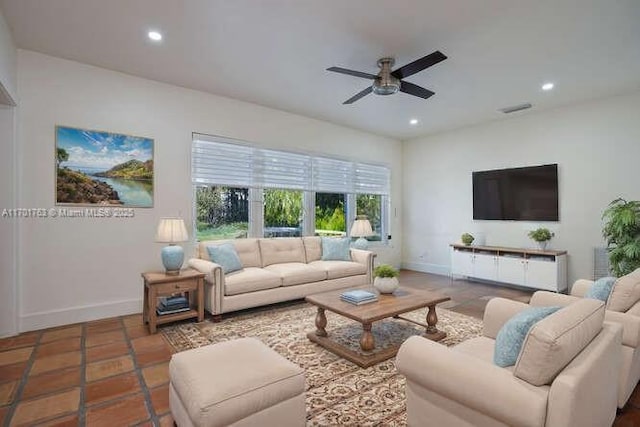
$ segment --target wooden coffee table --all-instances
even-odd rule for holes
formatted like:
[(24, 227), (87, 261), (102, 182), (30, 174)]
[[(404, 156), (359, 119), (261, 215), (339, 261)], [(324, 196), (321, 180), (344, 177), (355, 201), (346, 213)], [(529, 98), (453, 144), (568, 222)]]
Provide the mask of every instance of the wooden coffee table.
[[(340, 299), (340, 295), (345, 289), (311, 295), (306, 297), (306, 301), (311, 304), (317, 306), (317, 314), (315, 319), (316, 331), (308, 333), (307, 338), (332, 352), (360, 366), (365, 368), (395, 356), (401, 343), (376, 352), (365, 354), (358, 353), (330, 339), (326, 330), (327, 320), (325, 314), (327, 310), (356, 321), (362, 324), (363, 332), (359, 342), (361, 349), (366, 352), (371, 352), (375, 347), (374, 337), (371, 331), (373, 322), (392, 317), (397, 318), (426, 327), (424, 336), (437, 342), (445, 337), (446, 333), (438, 330), (436, 326), (438, 321), (435, 308), (437, 304), (450, 300), (450, 298), (437, 292), (401, 287), (391, 295), (379, 294), (379, 301), (362, 305), (356, 305), (345, 302)], [(425, 324), (399, 315), (413, 311), (428, 306), (428, 311)], [(374, 291), (372, 287), (363, 287), (359, 289)]]

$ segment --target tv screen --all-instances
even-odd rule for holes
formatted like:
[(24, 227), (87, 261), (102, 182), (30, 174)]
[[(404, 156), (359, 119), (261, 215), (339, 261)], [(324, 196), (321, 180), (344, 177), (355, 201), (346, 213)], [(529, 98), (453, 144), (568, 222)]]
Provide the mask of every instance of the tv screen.
[(511, 220), (534, 221), (558, 221), (558, 179), (557, 164), (539, 166), (483, 171), (473, 172), (473, 220)]

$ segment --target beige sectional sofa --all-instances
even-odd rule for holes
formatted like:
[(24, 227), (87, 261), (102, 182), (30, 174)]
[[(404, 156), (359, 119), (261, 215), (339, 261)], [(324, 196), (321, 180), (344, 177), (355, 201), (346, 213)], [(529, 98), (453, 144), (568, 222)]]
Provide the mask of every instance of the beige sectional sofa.
[[(640, 379), (640, 269), (633, 273), (622, 277), (618, 281), (628, 286), (616, 286), (607, 302), (605, 320), (619, 324), (623, 327), (622, 344), (622, 361), (620, 365), (618, 399), (618, 407), (623, 409)], [(530, 301), (530, 305), (545, 306), (556, 305), (565, 306), (583, 298), (589, 289), (594, 285), (594, 281), (580, 279), (572, 286), (570, 295), (565, 295), (542, 291), (535, 292)], [(628, 302), (621, 307), (616, 303), (623, 298)], [(627, 310), (623, 308), (631, 306)]]
[(495, 340), (503, 324), (516, 314), (528, 308), (527, 304), (495, 297), (486, 305), (483, 336), (470, 339), (450, 348), (420, 337), (412, 337), (403, 343), (397, 355), (396, 364), (398, 371), (406, 376), (407, 413), (408, 425), (461, 426), (594, 427), (611, 426), (616, 416), (617, 396), (617, 377), (621, 358), (622, 326), (612, 322), (604, 322), (605, 310), (603, 302), (590, 299), (578, 300), (538, 322), (528, 333), (515, 365), (504, 368), (496, 366), (493, 362)]
[[(372, 282), (373, 261), (375, 255), (370, 251), (350, 249), (350, 261), (322, 260), (322, 239), (318, 236), (297, 238), (252, 238), (218, 241), (201, 241), (197, 248), (197, 257), (189, 260), (189, 266), (207, 274), (205, 281), (205, 307), (210, 313), (217, 315), (238, 310), (301, 298), (314, 293), (363, 285)], [(220, 265), (211, 261), (207, 246), (220, 244), (230, 243), (234, 246), (242, 265), (241, 270), (225, 274)]]

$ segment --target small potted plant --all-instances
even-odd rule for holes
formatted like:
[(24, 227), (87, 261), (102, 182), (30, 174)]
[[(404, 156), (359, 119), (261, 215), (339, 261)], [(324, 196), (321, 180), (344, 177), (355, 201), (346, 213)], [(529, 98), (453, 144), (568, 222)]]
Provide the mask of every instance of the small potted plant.
[(399, 274), (398, 270), (392, 266), (387, 264), (381, 264), (374, 269), (374, 286), (380, 293), (385, 294), (389, 294), (394, 292), (398, 288), (399, 284), (397, 278)]
[(548, 229), (543, 227), (541, 227), (534, 230), (528, 231), (528, 236), (532, 239), (537, 242), (541, 250), (545, 250), (548, 242), (555, 234)]
[(468, 233), (464, 233), (463, 235), (462, 233), (461, 239), (462, 243), (467, 246), (471, 245), (475, 238), (470, 234)]

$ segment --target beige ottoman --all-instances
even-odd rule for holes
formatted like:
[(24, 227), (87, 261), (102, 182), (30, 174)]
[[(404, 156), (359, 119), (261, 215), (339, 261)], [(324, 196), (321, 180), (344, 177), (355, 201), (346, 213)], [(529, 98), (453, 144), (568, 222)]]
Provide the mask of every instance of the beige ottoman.
[(169, 367), (170, 375), (169, 399), (172, 416), (179, 427), (188, 426), (304, 426), (306, 422), (304, 370), (284, 358), (255, 338), (242, 338), (173, 354)]

